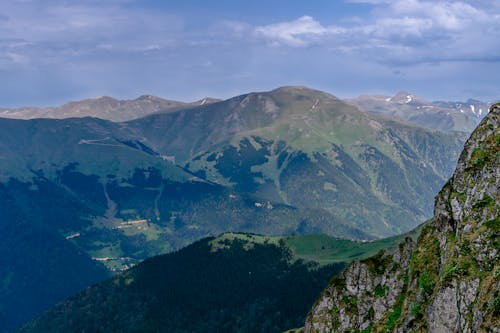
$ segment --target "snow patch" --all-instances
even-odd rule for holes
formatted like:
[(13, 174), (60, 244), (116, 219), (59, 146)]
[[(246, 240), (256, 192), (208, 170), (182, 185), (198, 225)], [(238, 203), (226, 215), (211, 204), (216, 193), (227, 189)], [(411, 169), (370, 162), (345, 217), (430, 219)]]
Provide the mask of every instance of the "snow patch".
[(320, 100), (316, 99), (310, 110), (311, 111), (315, 110), (319, 103), (319, 101)]
[(80, 236), (81, 235), (80, 232), (75, 232), (77, 233), (74, 233), (65, 237), (67, 240), (75, 238)]

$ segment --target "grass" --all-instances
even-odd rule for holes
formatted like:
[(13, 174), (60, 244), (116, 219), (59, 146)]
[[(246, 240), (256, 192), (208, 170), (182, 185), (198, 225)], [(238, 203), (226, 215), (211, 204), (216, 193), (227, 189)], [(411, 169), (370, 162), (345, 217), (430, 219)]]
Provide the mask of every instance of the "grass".
[(254, 244), (266, 244), (284, 245), (290, 249), (294, 259), (299, 259), (316, 262), (322, 265), (345, 262), (346, 263), (371, 257), (380, 251), (389, 248), (395, 248), (408, 236), (415, 238), (420, 234), (421, 227), (418, 228), (409, 233), (397, 236), (374, 241), (364, 242), (340, 239), (323, 234), (302, 235), (281, 237), (279, 236), (263, 236), (254, 234), (242, 233), (225, 233), (219, 236), (210, 242), (213, 252), (228, 247), (228, 243), (236, 239), (246, 242), (245, 248), (252, 249)]
[(397, 299), (392, 312), (389, 313), (388, 321), (387, 323), (385, 332), (392, 332), (392, 331), (396, 325), (401, 316), (403, 304), (405, 299), (405, 297), (404, 293), (400, 293), (397, 297)]
[(245, 242), (244, 248), (247, 250), (251, 249), (256, 244), (271, 244), (278, 245), (281, 237), (275, 236), (263, 236), (254, 234), (246, 233), (224, 233), (213, 240), (209, 243), (212, 247), (212, 251), (216, 251), (222, 249), (229, 248), (230, 243), (235, 240), (241, 240)]
[(284, 238), (285, 244), (291, 249), (294, 256), (301, 259), (315, 261), (323, 265), (340, 262), (349, 262), (364, 259), (374, 255), (384, 249), (391, 248), (395, 248), (403, 241), (406, 236), (417, 237), (422, 227), (420, 227), (409, 233), (376, 241), (364, 242), (344, 240), (322, 234), (298, 236), (292, 236)]

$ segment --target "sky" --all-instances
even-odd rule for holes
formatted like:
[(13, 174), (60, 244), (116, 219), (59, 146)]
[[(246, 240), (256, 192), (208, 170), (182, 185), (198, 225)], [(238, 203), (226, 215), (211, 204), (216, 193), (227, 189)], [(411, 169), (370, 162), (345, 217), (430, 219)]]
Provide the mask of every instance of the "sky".
[(430, 100), (465, 100), (469, 98), (491, 101), (500, 99), (500, 1), (492, 0), (431, 1), (423, 0), (255, 0), (249, 1), (227, 0), (65, 0), (1, 0), (0, 5), (0, 107), (57, 105), (73, 100), (106, 95), (130, 100), (142, 94), (151, 94), (171, 99), (191, 101), (206, 97), (227, 98), (252, 91), (264, 91), (287, 85), (301, 85), (326, 91), (342, 98), (374, 93), (392, 95), (400, 91), (408, 91)]

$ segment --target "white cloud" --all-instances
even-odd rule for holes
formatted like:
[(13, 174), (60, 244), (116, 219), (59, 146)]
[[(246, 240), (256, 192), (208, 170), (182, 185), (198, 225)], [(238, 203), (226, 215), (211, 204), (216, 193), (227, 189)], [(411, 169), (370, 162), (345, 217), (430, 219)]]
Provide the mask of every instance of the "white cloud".
[(324, 37), (335, 32), (335, 28), (327, 28), (321, 25), (320, 23), (309, 16), (304, 16), (290, 22), (284, 22), (258, 27), (255, 30), (256, 35), (263, 37), (274, 44), (283, 44), (291, 46), (307, 46)]
[[(421, 82), (423, 89), (436, 93), (445, 87), (452, 92), (460, 85), (470, 91), (487, 91), (490, 96), (497, 95), (498, 78), (490, 73), (496, 72), (500, 62), (500, 1), (482, 0), (347, 0), (352, 14), (332, 13), (338, 20), (328, 20), (328, 12), (301, 17), (301, 12), (288, 21), (263, 21), (272, 13), (257, 17), (253, 14), (223, 11), (208, 5), (193, 14), (190, 9), (173, 11), (177, 7), (167, 2), (146, 7), (141, 0), (8, 0), (0, 2), (0, 71), (5, 81), (9, 82), (0, 93), (0, 100), (26, 104), (29, 100), (59, 102), (86, 96), (106, 94), (127, 97), (142, 93), (155, 93), (173, 98), (188, 99), (192, 96), (215, 95), (228, 97), (234, 93), (286, 84), (306, 84), (339, 93), (338, 89), (350, 89), (357, 92), (394, 84), (389, 90), (413, 89), (405, 85), (415, 80)], [(354, 3), (365, 3), (358, 12)], [(316, 14), (319, 6), (311, 5), (311, 11)], [(478, 93), (462, 93), (466, 96), (482, 96)], [(295, 6), (279, 15), (294, 12)]]
[(119, 5), (119, 1), (98, 2), (94, 1), (84, 1), (77, 4), (72, 3), (48, 2), (0, 2), (0, 12), (3, 16), (0, 20), (0, 42), (0, 53), (12, 54), (16, 56), (5, 57), (0, 66), (8, 66), (8, 58), (15, 64), (26, 64), (32, 61), (39, 63), (59, 61), (55, 59), (69, 55), (73, 56), (90, 55), (103, 50), (119, 52), (148, 52), (171, 46), (175, 38), (181, 35), (184, 28), (183, 21), (176, 16), (144, 10), (135, 10)]
[(499, 7), (481, 6), (476, 2), (454, 1), (398, 0), (350, 0), (354, 3), (368, 3), (374, 6), (372, 13), (363, 20), (351, 21), (344, 25), (325, 25), (311, 17), (305, 16), (293, 21), (276, 23), (255, 28), (255, 34), (273, 45), (299, 47), (313, 44), (335, 49), (340, 52), (353, 52), (385, 62), (394, 63), (437, 61), (471, 60), (500, 58), (500, 34)]

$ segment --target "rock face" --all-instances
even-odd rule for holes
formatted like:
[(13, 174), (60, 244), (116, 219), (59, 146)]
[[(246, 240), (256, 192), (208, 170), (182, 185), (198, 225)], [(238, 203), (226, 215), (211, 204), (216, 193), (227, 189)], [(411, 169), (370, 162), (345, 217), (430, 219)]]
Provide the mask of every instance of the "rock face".
[(367, 260), (352, 263), (339, 277), (333, 279), (313, 308), (306, 321), (305, 332), (500, 332), (500, 286), (499, 241), (500, 223), (499, 217), (500, 149), (500, 104), (491, 107), (489, 115), (482, 121), (466, 143), (454, 174), (436, 198), (434, 217), (424, 228), (416, 244), (409, 239), (394, 252), (383, 252)]

